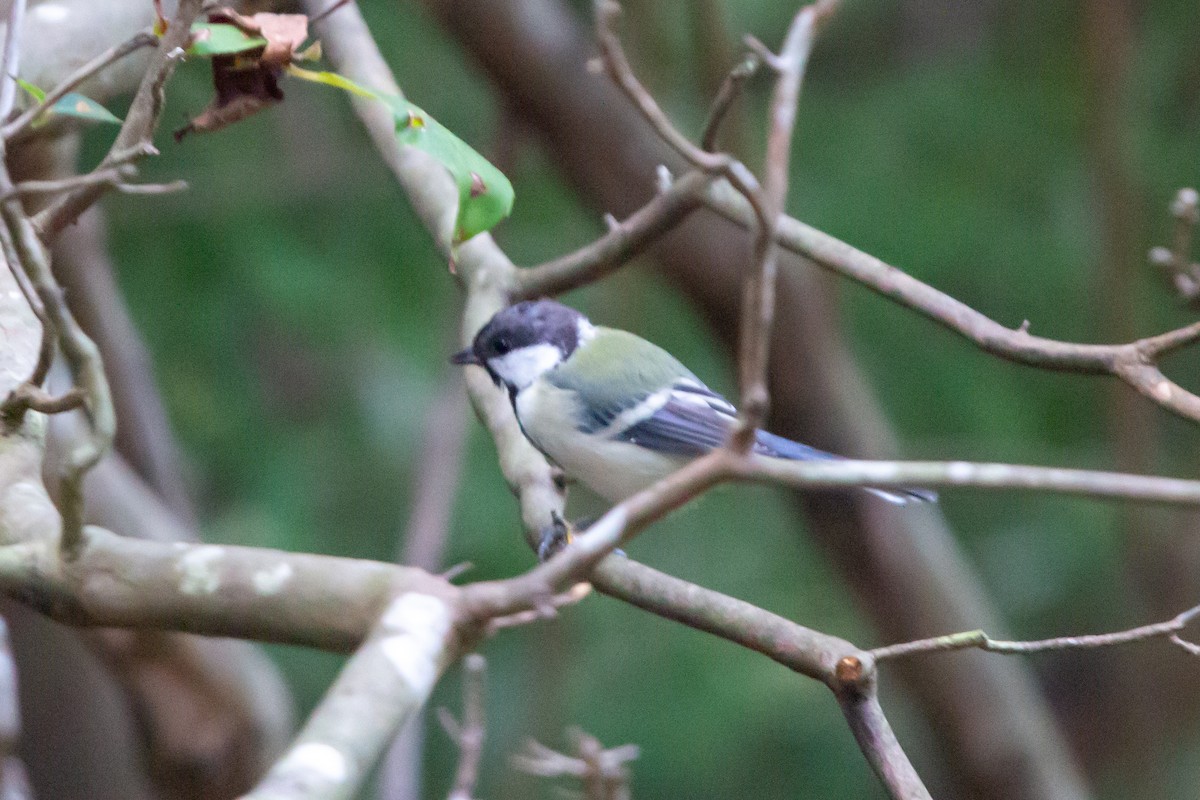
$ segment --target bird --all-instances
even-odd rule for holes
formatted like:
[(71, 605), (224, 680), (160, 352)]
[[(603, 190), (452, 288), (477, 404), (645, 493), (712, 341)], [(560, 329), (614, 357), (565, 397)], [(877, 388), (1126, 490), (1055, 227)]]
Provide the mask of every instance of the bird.
[[(551, 299), (521, 301), (497, 312), (477, 333), (471, 345), (450, 357), (453, 364), (483, 367), (495, 384), (506, 388), (522, 433), (536, 448), (567, 475), (610, 502), (619, 503), (694, 459), (724, 445), (738, 423), (738, 410), (667, 351), (631, 332), (594, 325), (580, 312)], [(757, 429), (751, 450), (758, 455), (787, 460), (837, 460), (840, 456)], [(861, 488), (893, 504), (936, 501), (936, 495), (928, 490)]]

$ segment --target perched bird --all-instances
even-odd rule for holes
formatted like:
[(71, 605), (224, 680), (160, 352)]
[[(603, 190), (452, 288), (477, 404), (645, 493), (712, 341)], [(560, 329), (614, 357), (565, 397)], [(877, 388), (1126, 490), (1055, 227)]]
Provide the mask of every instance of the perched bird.
[[(684, 463), (723, 445), (737, 423), (737, 410), (665, 350), (631, 333), (593, 325), (583, 314), (556, 301), (542, 300), (521, 302), (498, 312), (477, 334), (471, 346), (451, 357), (454, 364), (483, 366), (496, 384), (506, 386), (520, 427), (531, 443), (568, 475), (610, 501), (619, 502), (678, 469)], [(755, 453), (786, 460), (826, 460), (840, 457), (759, 429), (753, 447)], [(867, 491), (896, 504), (937, 499), (933, 492), (909, 489), (887, 490), (865, 487)]]

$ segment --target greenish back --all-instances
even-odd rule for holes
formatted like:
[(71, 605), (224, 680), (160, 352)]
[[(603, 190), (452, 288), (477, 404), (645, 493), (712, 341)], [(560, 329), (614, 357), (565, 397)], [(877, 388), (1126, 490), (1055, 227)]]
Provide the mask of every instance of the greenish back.
[(635, 405), (662, 388), (671, 386), (681, 379), (689, 379), (701, 383), (692, 372), (665, 350), (633, 334), (615, 329), (597, 327), (595, 338), (579, 348), (566, 360), (545, 375), (546, 380), (558, 388), (576, 392), (580, 395), (583, 418), (579, 420), (582, 430), (591, 431), (604, 427), (624, 410)]

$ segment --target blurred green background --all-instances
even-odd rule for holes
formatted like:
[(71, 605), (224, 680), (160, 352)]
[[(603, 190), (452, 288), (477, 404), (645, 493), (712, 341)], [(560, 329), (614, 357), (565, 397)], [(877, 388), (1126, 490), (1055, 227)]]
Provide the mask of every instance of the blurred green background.
[[(158, 380), (188, 461), (207, 537), (214, 540), (388, 560), (400, 549), (426, 413), (449, 369), (460, 300), (453, 280), (338, 91), (289, 80), (286, 102), (226, 131), (172, 142), (165, 132), (147, 179), (187, 178), (192, 191), (164, 198), (113, 197), (107, 204), (119, 280), (155, 359)], [(1192, 318), (1143, 259), (1147, 247), (1168, 242), (1167, 205), (1177, 187), (1200, 182), (1200, 36), (1195, 0), (1138, 3), (1119, 98), (1119, 170), (1131, 198), (1120, 217), (1132, 239), (1128, 252), (1109, 253), (1094, 135), (1094, 99), (1083, 32), (1086, 10), (1076, 3), (914, 3), (850, 0), (818, 46), (803, 94), (789, 208), (794, 215), (920, 277), (1009, 326), (1030, 320), (1033, 333), (1082, 342), (1156, 333)], [(549, 785), (513, 773), (506, 761), (526, 736), (564, 747), (563, 727), (578, 724), (607, 744), (638, 743), (633, 790), (640, 797), (882, 797), (826, 689), (758, 656), (604, 598), (593, 597), (552, 622), (507, 632), (488, 642), (488, 739), (479, 794), (490, 799), (556, 796)], [(1004, 363), (854, 285), (839, 291), (846, 331), (909, 456), (1116, 468), (1111, 385), (1107, 380), (1041, 372)], [(1149, 621), (1129, 601), (1131, 541), (1186, 533), (1195, 521), (1163, 512), (1121, 516), (1113, 505), (1047, 496), (946, 491), (941, 506), (1017, 635), (1026, 638), (1113, 629)], [(741, 487), (720, 490), (655, 527), (629, 549), (646, 563), (867, 646), (879, 643), (779, 492)], [(495, 235), (517, 263), (532, 264), (584, 244), (604, 229), (598, 212), (582, 207), (534, 142), (506, 127), (492, 91), (461, 50), (412, 4), (363, 0), (359, 3), (407, 95), (485, 154), (504, 136), (517, 207)], [(715, 388), (732, 390), (729, 360), (687, 305), (641, 262), (570, 298), (599, 322), (636, 330), (674, 352)], [(446, 564), (473, 563), (464, 581), (513, 575), (532, 564), (488, 437), (472, 419)], [(706, 0), (672, 3), (627, 2), (627, 43), (640, 70), (671, 111), (695, 132), (706, 110), (693, 24)], [(1152, 784), (1185, 795), (1200, 782), (1200, 725), (1195, 718), (1161, 732), (1153, 753), (1110, 754), (1090, 771), (1103, 797), (1125, 797)], [(1151, 410), (1143, 443), (1146, 468), (1180, 476), (1196, 473), (1195, 427)], [(720, 6), (730, 43), (746, 31), (776, 45), (795, 9), (790, 3), (750, 0)], [(298, 649), (273, 648), (306, 711), (334, 676), (341, 659)], [(178, 128), (208, 102), (207, 66), (186, 63), (171, 84), (164, 129)], [(430, 722), (425, 796), (445, 796), (455, 757), (446, 737)], [(895, 689), (884, 700), (919, 767), (927, 762), (927, 732)], [(749, 152), (758, 153), (767, 80), (754, 82), (744, 129)], [(1184, 386), (1200, 386), (1200, 361), (1192, 349), (1171, 358), (1168, 370)], [(430, 703), (458, 708), (458, 675), (452, 670)], [(112, 131), (89, 133), (89, 158), (104, 152)], [(1073, 659), (1079, 681), (1104, 657)], [(1107, 255), (1123, 266), (1113, 284), (1101, 266)], [(1197, 669), (1179, 652), (1175, 668)]]

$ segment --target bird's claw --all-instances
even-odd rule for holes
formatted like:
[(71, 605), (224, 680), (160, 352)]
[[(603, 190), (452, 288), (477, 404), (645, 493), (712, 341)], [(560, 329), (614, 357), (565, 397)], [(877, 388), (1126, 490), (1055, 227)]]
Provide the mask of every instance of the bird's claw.
[(552, 522), (541, 531), (541, 538), (537, 550), (538, 560), (543, 563), (566, 547), (574, 539), (574, 528), (556, 511), (552, 511)]

